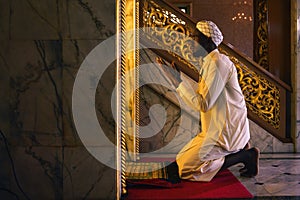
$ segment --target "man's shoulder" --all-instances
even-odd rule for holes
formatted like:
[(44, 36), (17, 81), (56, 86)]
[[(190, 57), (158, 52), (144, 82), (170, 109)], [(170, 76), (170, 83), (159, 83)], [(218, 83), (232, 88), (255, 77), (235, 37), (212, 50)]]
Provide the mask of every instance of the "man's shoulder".
[(228, 56), (222, 53), (221, 54), (218, 50), (216, 52), (215, 50), (213, 57), (212, 55), (213, 60), (219, 64), (217, 65), (232, 67), (235, 65), (233, 63)]

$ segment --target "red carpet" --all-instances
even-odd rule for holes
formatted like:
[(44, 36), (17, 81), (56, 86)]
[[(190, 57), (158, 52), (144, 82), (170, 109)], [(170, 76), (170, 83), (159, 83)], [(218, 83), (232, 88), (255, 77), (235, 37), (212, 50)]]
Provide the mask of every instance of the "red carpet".
[[(151, 180), (139, 180), (139, 185), (128, 187), (128, 196), (124, 199), (128, 200), (139, 199), (139, 200), (146, 199), (160, 199), (164, 200), (169, 199), (224, 199), (247, 198), (253, 198), (253, 196), (239, 181), (229, 170), (224, 170), (216, 175), (211, 182), (198, 182), (186, 181), (182, 180), (180, 184), (181, 185), (175, 184), (173, 188), (171, 184), (163, 180), (153, 180), (153, 184), (151, 187)], [(166, 183), (165, 188), (159, 187), (154, 186), (158, 184), (163, 184)]]

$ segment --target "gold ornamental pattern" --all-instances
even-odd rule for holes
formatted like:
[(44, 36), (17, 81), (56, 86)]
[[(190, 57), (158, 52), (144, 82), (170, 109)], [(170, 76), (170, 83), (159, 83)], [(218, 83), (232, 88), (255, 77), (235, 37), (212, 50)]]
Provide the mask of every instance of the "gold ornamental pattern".
[(258, 117), (272, 125), (275, 129), (279, 129), (280, 125), (280, 92), (279, 88), (269, 81), (255, 72), (250, 69), (236, 58), (236, 57), (229, 55), (224, 50), (220, 49), (221, 52), (229, 56), (231, 61), (235, 64), (237, 70), (239, 83), (241, 88), (244, 95), (247, 106), (247, 108), (257, 115)]
[(192, 26), (187, 23), (179, 18), (173, 13), (165, 9), (153, 1), (144, 1), (143, 14), (143, 27), (147, 28), (151, 26), (151, 29), (145, 29), (145, 36), (151, 41), (163, 49), (173, 48), (167, 51), (190, 68), (197, 72), (198, 72), (197, 66), (199, 66), (199, 58), (194, 57), (193, 52), (193, 47), (197, 45), (195, 41), (192, 37), (192, 35), (195, 31), (195, 25)]
[(258, 13), (257, 20), (256, 20), (258, 24), (257, 33), (258, 42), (258, 46), (256, 50), (258, 55), (258, 64), (267, 70), (269, 69), (268, 54), (268, 15), (267, 4), (267, 0), (263, 0), (258, 2)]
[[(198, 73), (200, 64), (199, 61), (202, 58), (195, 58), (193, 55), (193, 50), (192, 48), (195, 42), (192, 38), (183, 36), (177, 32), (182, 33), (188, 36), (192, 36), (195, 32), (195, 24), (190, 24), (180, 19), (173, 13), (163, 8), (155, 2), (151, 0), (145, 0), (143, 10), (143, 27), (161, 28), (146, 34), (145, 36), (160, 47), (164, 49), (167, 47), (172, 47), (172, 51), (175, 51), (178, 55), (171, 54), (196, 72)], [(249, 68), (235, 57), (220, 49), (221, 52), (229, 56), (237, 68), (239, 78), (239, 82), (243, 92), (248, 109), (261, 119), (269, 124), (276, 129), (279, 129), (280, 125), (280, 91), (278, 87)], [(266, 5), (266, 1), (259, 2), (261, 10), (259, 16), (262, 21), (260, 24), (258, 31), (259, 38), (260, 64), (264, 67), (268, 67), (267, 56), (268, 52), (267, 51), (268, 46), (267, 42), (268, 34), (267, 36)]]

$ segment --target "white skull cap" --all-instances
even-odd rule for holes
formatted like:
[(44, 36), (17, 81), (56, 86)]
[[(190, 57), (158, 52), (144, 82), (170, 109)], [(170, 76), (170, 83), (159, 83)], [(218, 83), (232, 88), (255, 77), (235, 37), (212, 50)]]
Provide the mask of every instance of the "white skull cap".
[(215, 23), (211, 22), (213, 21), (202, 20), (197, 23), (196, 28), (206, 36), (209, 37), (211, 37), (213, 42), (217, 45), (215, 46), (219, 46), (219, 44), (223, 41), (223, 37), (222, 33)]

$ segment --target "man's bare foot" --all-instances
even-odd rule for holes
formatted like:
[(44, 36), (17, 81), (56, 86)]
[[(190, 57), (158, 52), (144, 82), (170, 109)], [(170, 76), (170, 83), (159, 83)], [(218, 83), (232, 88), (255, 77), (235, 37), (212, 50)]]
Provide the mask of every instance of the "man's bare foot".
[(246, 165), (246, 171), (241, 172), (241, 176), (246, 177), (253, 177), (257, 175), (259, 170), (259, 156), (260, 152), (258, 148), (257, 148), (254, 147), (246, 151), (250, 152), (249, 153), (249, 159)]
[[(243, 168), (239, 169), (239, 172), (242, 173), (247, 171), (247, 169), (245, 165)], [(249, 142), (248, 142), (243, 149), (246, 150), (250, 149), (250, 145), (251, 146)]]

